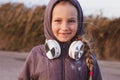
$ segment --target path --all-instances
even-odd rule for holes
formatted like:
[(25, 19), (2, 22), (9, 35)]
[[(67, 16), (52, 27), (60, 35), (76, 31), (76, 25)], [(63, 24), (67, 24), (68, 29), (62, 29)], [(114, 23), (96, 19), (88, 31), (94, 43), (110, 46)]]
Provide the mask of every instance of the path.
[[(24, 62), (27, 55), (26, 53), (14, 52), (0, 51), (0, 80), (17, 80), (19, 74), (22, 68)], [(116, 62), (104, 61), (98, 61), (99, 65), (100, 66), (103, 78), (103, 80), (119, 80), (120, 78), (120, 62)]]

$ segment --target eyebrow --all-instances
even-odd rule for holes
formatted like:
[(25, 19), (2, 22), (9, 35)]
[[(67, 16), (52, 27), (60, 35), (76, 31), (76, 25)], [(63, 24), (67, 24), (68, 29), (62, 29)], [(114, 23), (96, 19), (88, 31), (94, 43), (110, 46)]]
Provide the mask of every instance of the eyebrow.
[(67, 19), (74, 19), (74, 20), (78, 18), (76, 17), (71, 17)]
[(67, 18), (70, 19), (76, 19), (78, 17), (70, 17), (72, 18)]

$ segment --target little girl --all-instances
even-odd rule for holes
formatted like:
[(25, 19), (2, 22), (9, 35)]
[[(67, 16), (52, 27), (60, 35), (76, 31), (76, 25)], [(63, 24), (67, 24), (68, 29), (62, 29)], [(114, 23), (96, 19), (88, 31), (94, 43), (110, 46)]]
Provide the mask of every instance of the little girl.
[(83, 13), (79, 3), (77, 0), (50, 0), (46, 9), (44, 19), (44, 31), (46, 39), (45, 44), (34, 47), (31, 51), (26, 60), (22, 71), (19, 77), (19, 80), (102, 80), (100, 70), (95, 57), (93, 53), (89, 50), (91, 49), (89, 45), (88, 46), (88, 41), (87, 41), (83, 38), (82, 38), (84, 26), (83, 28)]

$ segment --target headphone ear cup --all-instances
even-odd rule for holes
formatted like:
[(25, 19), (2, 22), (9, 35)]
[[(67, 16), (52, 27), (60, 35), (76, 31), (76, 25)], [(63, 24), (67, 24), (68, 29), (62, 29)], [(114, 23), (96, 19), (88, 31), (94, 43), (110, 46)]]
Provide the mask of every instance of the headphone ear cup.
[(72, 42), (69, 48), (69, 55), (72, 59), (79, 60), (83, 54), (84, 52), (84, 45), (82, 41), (76, 41)]
[(45, 45), (46, 55), (49, 59), (53, 59), (59, 57), (61, 53), (61, 49), (57, 41), (53, 40), (46, 40)]

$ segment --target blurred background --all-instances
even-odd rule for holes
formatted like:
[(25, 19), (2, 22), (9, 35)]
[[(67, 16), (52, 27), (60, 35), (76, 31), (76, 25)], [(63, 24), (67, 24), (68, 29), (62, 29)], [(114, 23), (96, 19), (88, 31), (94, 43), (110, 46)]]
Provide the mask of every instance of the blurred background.
[[(43, 20), (44, 12), (49, 0), (25, 0), (0, 0), (0, 50), (15, 51), (30, 51), (32, 47), (44, 43), (44, 39), (43, 26)], [(120, 60), (120, 48), (119, 50), (120, 44), (120, 7), (118, 4), (120, 1), (118, 0), (99, 0), (101, 1), (95, 0), (91, 0), (93, 1), (87, 0), (79, 0), (80, 3), (83, 9), (84, 15), (85, 32), (88, 33), (85, 35), (89, 36), (89, 34), (92, 34), (94, 39), (95, 45), (94, 50), (96, 55), (98, 59), (115, 60)]]

